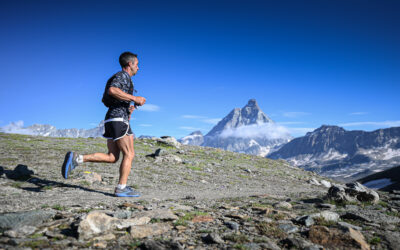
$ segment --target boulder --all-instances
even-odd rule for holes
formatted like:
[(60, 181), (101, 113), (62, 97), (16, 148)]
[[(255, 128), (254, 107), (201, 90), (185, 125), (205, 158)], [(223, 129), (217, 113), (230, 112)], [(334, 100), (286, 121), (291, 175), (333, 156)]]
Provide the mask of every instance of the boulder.
[(313, 243), (321, 245), (329, 249), (351, 249), (355, 248), (358, 249), (369, 250), (370, 248), (363, 235), (358, 231), (351, 228), (339, 228), (341, 229), (334, 228), (330, 228), (323, 226), (311, 226), (309, 233), (309, 238)]
[(135, 217), (148, 217), (151, 219), (161, 220), (166, 221), (171, 221), (179, 219), (179, 217), (173, 213), (170, 209), (155, 209), (155, 210), (140, 212), (136, 214), (132, 215)]
[(157, 157), (167, 155), (168, 155), (168, 152), (164, 149), (160, 148), (156, 150), (154, 154), (156, 158)]
[(171, 226), (167, 223), (155, 223), (153, 224), (143, 225), (131, 226), (130, 229), (130, 235), (134, 238), (144, 238), (149, 236), (153, 236), (162, 234), (171, 230)]
[(11, 213), (1, 214), (0, 217), (0, 229), (3, 230), (13, 229), (17, 229), (24, 226), (37, 226), (41, 224), (45, 221), (51, 219), (56, 214), (54, 211), (42, 210), (32, 210), (34, 211), (19, 212), (15, 213)]
[(347, 201), (354, 202), (358, 201), (361, 202), (371, 202), (375, 204), (379, 202), (379, 196), (376, 192), (372, 190), (367, 188), (361, 184), (357, 182), (353, 183), (348, 183), (344, 186), (340, 185), (333, 185), (328, 191), (328, 195), (326, 196), (330, 199), (340, 202), (349, 202)]
[(151, 219), (148, 217), (142, 216), (129, 219), (119, 219), (108, 215), (102, 212), (94, 211), (80, 218), (78, 229), (79, 239), (89, 239), (96, 235), (108, 233), (115, 228), (120, 229), (128, 228), (132, 226), (141, 225), (148, 223)]
[(203, 234), (202, 239), (205, 243), (210, 244), (224, 244), (224, 240), (217, 234), (215, 233), (210, 233), (206, 235), (204, 235)]
[(161, 138), (157, 139), (157, 142), (165, 145), (174, 147), (179, 149), (181, 144), (173, 137), (169, 136), (162, 136)]

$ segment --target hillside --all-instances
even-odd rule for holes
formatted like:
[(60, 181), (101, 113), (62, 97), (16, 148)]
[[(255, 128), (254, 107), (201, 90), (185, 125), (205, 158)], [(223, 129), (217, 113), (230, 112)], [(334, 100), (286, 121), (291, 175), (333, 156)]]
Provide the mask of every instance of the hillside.
[[(389, 249), (396, 246), (399, 234), (400, 218), (398, 211), (400, 204), (396, 198), (398, 194), (380, 193), (381, 201), (376, 205), (354, 203), (336, 204), (324, 199), (328, 189), (320, 181), (332, 181), (301, 169), (292, 167), (284, 161), (279, 161), (212, 148), (183, 145), (176, 147), (162, 139), (138, 139), (135, 143), (136, 158), (128, 183), (138, 189), (143, 195), (139, 198), (118, 198), (111, 196), (117, 182), (119, 162), (115, 164), (85, 164), (74, 171), (71, 179), (65, 180), (61, 177), (60, 166), (67, 151), (72, 150), (82, 153), (105, 152), (105, 140), (100, 138), (62, 138), (40, 137), (0, 133), (0, 184), (2, 192), (0, 200), (0, 248), (18, 247), (85, 248), (91, 247), (121, 249), (140, 247), (144, 249), (176, 249), (202, 247), (218, 249), (233, 247), (241, 249), (260, 249), (301, 248), (317, 249), (321, 243), (313, 232), (322, 227), (335, 234), (336, 240), (345, 246), (363, 246), (370, 244)], [(349, 226), (344, 222), (349, 223), (363, 237), (358, 243), (347, 241)], [(323, 212), (327, 219), (306, 219), (307, 224), (300, 217), (314, 214)], [(154, 157), (156, 149), (162, 149), (161, 156)], [(334, 213), (334, 219), (328, 217)]]

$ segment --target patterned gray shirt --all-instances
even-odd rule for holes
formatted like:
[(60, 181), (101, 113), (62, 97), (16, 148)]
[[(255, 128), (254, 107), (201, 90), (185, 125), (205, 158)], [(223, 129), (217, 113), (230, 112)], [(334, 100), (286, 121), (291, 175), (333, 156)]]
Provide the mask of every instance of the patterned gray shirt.
[(129, 111), (130, 101), (122, 101), (115, 98), (107, 94), (110, 87), (116, 87), (127, 93), (132, 95), (134, 86), (130, 76), (126, 71), (120, 71), (111, 77), (107, 82), (105, 90), (103, 97), (103, 103), (105, 98), (107, 99), (109, 108), (108, 112), (106, 113), (105, 120), (116, 118), (123, 118), (124, 122), (129, 122)]

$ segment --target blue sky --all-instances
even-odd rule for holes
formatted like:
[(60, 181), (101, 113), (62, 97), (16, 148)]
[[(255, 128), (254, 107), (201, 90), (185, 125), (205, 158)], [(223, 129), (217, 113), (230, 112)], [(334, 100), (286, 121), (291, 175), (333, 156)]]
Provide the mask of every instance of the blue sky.
[(136, 135), (170, 135), (180, 138), (195, 130), (208, 131), (235, 107), (243, 107), (249, 99), (255, 98), (262, 110), (276, 122), (288, 128), (294, 136), (299, 136), (324, 124), (339, 125), (349, 130), (371, 130), (400, 125), (399, 101), (400, 85), (400, 1), (371, 1), (365, 0), (327, 1), (195, 1), (16, 1), (0, 1), (0, 85), (0, 127), (22, 119), (25, 126), (35, 124), (50, 124), (60, 128), (92, 128), (104, 118), (106, 109), (100, 101), (107, 79), (119, 70), (118, 57), (124, 50), (139, 54), (139, 73), (132, 79), (139, 94), (147, 98), (147, 104), (135, 113), (131, 123)]

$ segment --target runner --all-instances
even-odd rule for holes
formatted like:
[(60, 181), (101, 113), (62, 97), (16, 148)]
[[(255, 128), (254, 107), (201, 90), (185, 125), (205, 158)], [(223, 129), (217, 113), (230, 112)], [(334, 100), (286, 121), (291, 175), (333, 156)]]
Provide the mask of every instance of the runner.
[[(107, 82), (103, 96), (102, 102), (109, 108), (104, 120), (105, 132), (103, 135), (107, 140), (108, 153), (96, 153), (85, 155), (81, 155), (74, 152), (67, 152), (62, 168), (62, 174), (65, 179), (69, 178), (71, 171), (84, 162), (99, 162), (114, 163), (118, 161), (121, 151), (123, 156), (119, 172), (119, 183), (115, 189), (114, 196), (123, 197), (139, 197), (140, 193), (126, 185), (127, 181), (135, 154), (134, 151), (134, 136), (130, 127), (129, 121), (132, 113), (136, 106), (142, 106), (146, 101), (145, 97), (133, 96), (134, 88), (131, 77), (135, 75), (139, 69), (137, 55), (130, 52), (125, 52), (120, 55), (119, 60), (122, 70), (111, 77)], [(129, 105), (132, 101), (136, 105)]]

